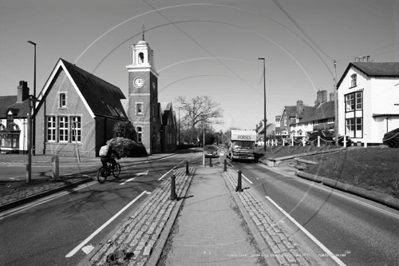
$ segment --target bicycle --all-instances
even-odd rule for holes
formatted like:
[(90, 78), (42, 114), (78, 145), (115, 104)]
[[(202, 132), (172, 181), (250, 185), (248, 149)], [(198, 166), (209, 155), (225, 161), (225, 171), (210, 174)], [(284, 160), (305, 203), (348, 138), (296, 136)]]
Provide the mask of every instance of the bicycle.
[(104, 183), (109, 175), (112, 173), (113, 176), (117, 179), (119, 179), (121, 168), (119, 163), (116, 163), (114, 168), (112, 168), (112, 163), (108, 162), (107, 163), (108, 170), (103, 167), (105, 166), (102, 166), (98, 169), (97, 174), (97, 179), (100, 184)]

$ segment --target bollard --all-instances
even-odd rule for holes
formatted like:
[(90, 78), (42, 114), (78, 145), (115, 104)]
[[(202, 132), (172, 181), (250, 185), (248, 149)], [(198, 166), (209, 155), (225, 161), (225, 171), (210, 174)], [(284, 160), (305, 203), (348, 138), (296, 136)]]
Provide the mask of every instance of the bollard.
[(212, 157), (210, 157), (209, 160), (209, 166), (212, 167), (213, 167), (212, 162)]
[(175, 191), (175, 186), (176, 188), (175, 182), (176, 176), (173, 174), (171, 177), (171, 191), (170, 200), (176, 200), (177, 198), (176, 192)]
[(241, 192), (243, 191), (242, 188), (242, 179), (241, 181), (242, 177), (241, 178), (242, 171), (240, 170), (236, 171), (238, 172), (238, 181), (237, 186), (235, 191), (237, 192)]
[(59, 179), (59, 157), (57, 155), (53, 155), (51, 159), (52, 163), (52, 176), (55, 182), (56, 181)]
[(228, 171), (227, 170), (227, 161), (228, 160), (224, 159), (224, 172)]
[(186, 175), (189, 175), (189, 163), (190, 162), (186, 161)]

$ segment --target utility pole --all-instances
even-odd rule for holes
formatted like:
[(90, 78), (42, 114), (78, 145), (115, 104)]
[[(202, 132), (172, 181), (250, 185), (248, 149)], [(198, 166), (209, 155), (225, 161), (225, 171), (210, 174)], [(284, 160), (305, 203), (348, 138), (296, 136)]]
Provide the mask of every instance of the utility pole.
[(338, 115), (339, 117), (338, 108), (338, 98), (337, 87), (337, 83), (336, 64), (336, 60), (333, 60), (334, 68), (334, 102), (335, 116), (334, 125), (335, 139), (335, 143), (337, 147), (338, 145)]
[(266, 111), (266, 78), (265, 74), (266, 74), (265, 62), (265, 58), (263, 57), (257, 59), (263, 61), (263, 68), (264, 86), (264, 151), (266, 151), (266, 146), (267, 128)]
[[(36, 99), (36, 43), (32, 41), (26, 41), (29, 43), (33, 45), (34, 47), (34, 82), (33, 87), (34, 85), (33, 92), (33, 103), (35, 107)], [(32, 126), (32, 141), (31, 145), (33, 154), (35, 154), (35, 127), (36, 123), (35, 122), (35, 117), (34, 110), (33, 108), (32, 118), (32, 122), (31, 120)]]

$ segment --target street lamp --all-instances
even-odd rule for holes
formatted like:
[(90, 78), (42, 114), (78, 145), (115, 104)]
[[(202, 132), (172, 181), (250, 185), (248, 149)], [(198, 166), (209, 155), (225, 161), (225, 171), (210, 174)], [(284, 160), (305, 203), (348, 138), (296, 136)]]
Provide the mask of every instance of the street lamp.
[[(34, 46), (34, 82), (33, 87), (34, 85), (33, 93), (33, 97), (34, 105), (32, 106), (35, 106), (36, 100), (36, 43), (32, 41), (26, 41)], [(34, 154), (35, 152), (35, 122), (34, 109), (33, 107), (33, 111), (32, 127), (32, 135), (30, 135), (32, 140), (31, 145)]]
[(263, 60), (263, 68), (264, 86), (264, 124), (265, 122), (264, 129), (264, 151), (266, 151), (266, 134), (267, 128), (266, 111), (266, 79), (265, 73), (266, 74), (265, 62), (265, 58), (263, 57), (258, 58), (258, 60)]

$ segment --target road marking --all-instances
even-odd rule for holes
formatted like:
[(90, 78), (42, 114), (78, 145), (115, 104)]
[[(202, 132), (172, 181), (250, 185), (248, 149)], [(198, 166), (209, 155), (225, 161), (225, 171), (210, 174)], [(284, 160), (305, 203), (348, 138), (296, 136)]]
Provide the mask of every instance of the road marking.
[(242, 177), (244, 177), (247, 181), (248, 182), (252, 185), (254, 183), (252, 182), (243, 174), (242, 173)]
[(159, 178), (158, 181), (162, 180), (165, 176), (169, 174), (170, 172), (175, 170), (175, 167), (174, 167), (171, 169)]
[(76, 247), (70, 252), (65, 256), (67, 257), (71, 257), (78, 251), (86, 245), (87, 243), (88, 242), (100, 232), (122, 213), (140, 198), (145, 194), (147, 194), (147, 191), (143, 191), (141, 194), (134, 199), (122, 209), (111, 218), (94, 232)]
[(332, 259), (339, 265), (344, 266), (346, 265), (337, 257), (326, 247), (308, 231), (300, 224), (286, 212), (276, 203), (268, 196), (265, 196), (273, 205), (289, 219), (304, 233), (316, 244)]
[(158, 181), (162, 180), (165, 176), (167, 176), (170, 172), (175, 170), (177, 166), (178, 166), (183, 162), (187, 160), (185, 159), (183, 160), (167, 172), (158, 179)]
[[(0, 214), (0, 220), (7, 217), (24, 211), (29, 209), (40, 205), (51, 201), (58, 198), (72, 193), (70, 192), (63, 191), (55, 194), (54, 195), (50, 195), (41, 199), (39, 199), (31, 203), (9, 210), (6, 211)], [(73, 191), (77, 191), (98, 183), (95, 181), (91, 181), (91, 182), (83, 184), (80, 185), (72, 190)]]
[(128, 179), (125, 181), (121, 183), (120, 184), (120, 185), (124, 185), (129, 182), (135, 180), (135, 178), (140, 176), (147, 175), (148, 175), (149, 171), (148, 169), (147, 171), (140, 173), (135, 174), (135, 176), (129, 179)]
[[(388, 215), (396, 219), (399, 219), (399, 215), (396, 214), (381, 208), (355, 198), (353, 198), (358, 196), (352, 194), (348, 192), (342, 191), (338, 189), (327, 186), (323, 184), (320, 184), (313, 181), (301, 178), (295, 175), (295, 172), (291, 175), (269, 168), (265, 166), (261, 165), (263, 167), (269, 170), (287, 177), (293, 178), (297, 181), (306, 184), (312, 183), (311, 187), (319, 189), (332, 194), (339, 197), (344, 198), (351, 201), (369, 208), (382, 213), (386, 215)], [(384, 204), (376, 202), (374, 203), (378, 204), (385, 205)], [(371, 200), (369, 200), (373, 202), (375, 201)]]

